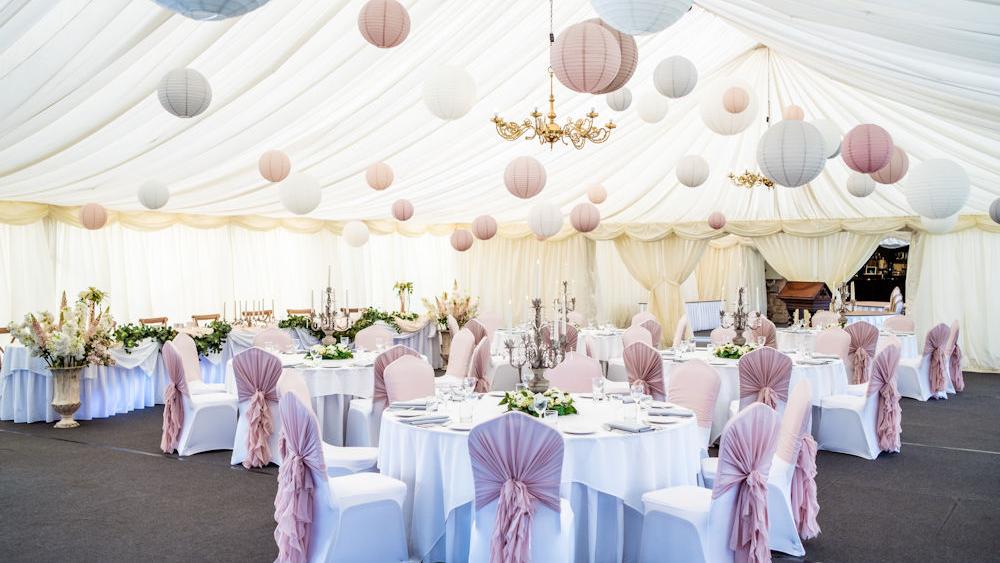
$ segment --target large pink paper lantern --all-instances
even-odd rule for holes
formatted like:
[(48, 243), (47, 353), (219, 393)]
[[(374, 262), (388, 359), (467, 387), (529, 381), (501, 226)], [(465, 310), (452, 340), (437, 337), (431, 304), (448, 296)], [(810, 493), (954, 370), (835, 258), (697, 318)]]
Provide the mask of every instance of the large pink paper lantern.
[(473, 241), (473, 236), (471, 232), (465, 229), (458, 229), (451, 234), (450, 242), (454, 249), (460, 252), (464, 252), (471, 248)]
[(575, 206), (571, 211), (570, 220), (573, 228), (582, 233), (590, 232), (597, 228), (600, 222), (600, 213), (597, 207), (590, 203), (584, 202)]
[(539, 194), (546, 182), (546, 172), (544, 167), (537, 159), (527, 156), (522, 156), (514, 159), (507, 165), (504, 175), (504, 183), (510, 193), (522, 199), (527, 199)]
[(604, 91), (618, 75), (621, 64), (621, 52), (615, 37), (600, 25), (592, 23), (582, 22), (566, 28), (556, 39), (550, 48), (550, 65), (559, 81), (572, 90), (584, 93), (595, 93)]
[(261, 155), (258, 163), (261, 176), (271, 182), (280, 182), (286, 178), (290, 172), (290, 160), (286, 153), (279, 150), (268, 150)]
[(782, 118), (785, 120), (804, 120), (804, 110), (800, 107), (796, 105), (790, 105), (785, 107), (782, 111)]
[(726, 219), (724, 215), (720, 212), (717, 211), (710, 214), (708, 218), (708, 223), (711, 228), (717, 230), (722, 229), (726, 223)]
[(875, 172), (888, 164), (892, 155), (893, 141), (889, 133), (879, 126), (872, 124), (863, 124), (855, 127), (844, 136), (841, 148), (842, 159), (847, 166), (855, 171), (866, 174)]
[(599, 25), (610, 33), (615, 39), (619, 47), (621, 58), (620, 66), (618, 72), (609, 85), (604, 88), (594, 92), (596, 94), (604, 94), (616, 91), (623, 87), (633, 75), (638, 63), (638, 51), (635, 39), (630, 35), (621, 32), (611, 26), (599, 18), (593, 18), (584, 22), (591, 23)]
[(884, 166), (875, 172), (870, 174), (871, 178), (881, 184), (894, 184), (900, 181), (905, 175), (908, 169), (909, 162), (907, 153), (897, 146), (894, 146), (889, 162)]
[(88, 203), (80, 208), (79, 213), (79, 218), (83, 226), (89, 230), (97, 230), (103, 228), (107, 222), (108, 216), (106, 209), (101, 205), (94, 203)]
[(410, 201), (406, 199), (397, 199), (392, 206), (391, 211), (394, 218), (399, 221), (407, 221), (414, 215), (414, 207)]
[(742, 87), (734, 86), (727, 89), (723, 95), (723, 106), (728, 113), (734, 114), (738, 114), (746, 110), (750, 103), (750, 97), (748, 92)]
[(591, 203), (600, 204), (606, 200), (607, 196), (607, 191), (601, 184), (592, 184), (587, 189), (587, 196)]
[(358, 17), (358, 27), (364, 39), (374, 46), (381, 48), (390, 48), (400, 45), (406, 38), (410, 30), (410, 18), (406, 9), (397, 0), (369, 0), (362, 8)]
[(371, 188), (380, 191), (386, 189), (391, 185), (394, 179), (394, 174), (390, 166), (383, 162), (378, 162), (369, 166), (366, 171), (366, 181)]
[(482, 215), (475, 218), (472, 224), (472, 232), (475, 237), (480, 240), (488, 240), (492, 238), (496, 235), (498, 228), (496, 220), (491, 215)]

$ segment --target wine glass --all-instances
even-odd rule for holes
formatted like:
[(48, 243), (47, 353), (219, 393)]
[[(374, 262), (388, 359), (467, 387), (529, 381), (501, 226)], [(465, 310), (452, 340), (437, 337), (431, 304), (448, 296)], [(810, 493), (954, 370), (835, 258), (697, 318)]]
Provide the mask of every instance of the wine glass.
[(533, 402), (533, 410), (540, 415), (546, 411), (548, 404), (549, 398), (542, 393), (538, 393), (534, 395)]
[(758, 348), (764, 347), (764, 346), (766, 342), (766, 337), (763, 335), (757, 335), (756, 338), (756, 342), (758, 346)]
[(601, 375), (592, 378), (592, 398), (594, 402), (598, 402), (604, 400), (605, 388), (605, 378)]
[(522, 383), (526, 389), (530, 388), (530, 384), (533, 378), (533, 374), (530, 370), (526, 370), (522, 369), (520, 376), (521, 383)]
[(641, 381), (635, 381), (630, 386), (630, 395), (633, 403), (634, 413), (634, 421), (639, 423), (641, 406), (640, 400), (645, 393), (645, 387)]
[(476, 379), (471, 377), (465, 377), (462, 381), (462, 389), (465, 399), (471, 397), (475, 388), (476, 383)]

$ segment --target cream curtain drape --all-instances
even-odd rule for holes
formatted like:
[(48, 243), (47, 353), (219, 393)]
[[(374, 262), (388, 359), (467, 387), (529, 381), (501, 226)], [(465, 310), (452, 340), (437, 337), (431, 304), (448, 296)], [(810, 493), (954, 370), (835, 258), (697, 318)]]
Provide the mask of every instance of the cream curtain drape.
[(804, 237), (781, 233), (755, 238), (754, 241), (764, 258), (777, 272), (789, 281), (823, 281), (833, 290), (837, 284), (846, 281), (864, 264), (884, 237), (885, 233), (864, 234), (849, 232), (841, 232), (830, 235), (813, 237)]
[(596, 319), (599, 324), (610, 323), (620, 327), (628, 325), (632, 316), (638, 312), (640, 302), (648, 302), (649, 292), (632, 276), (615, 247), (614, 241), (596, 241), (596, 269), (598, 273), (599, 283), (597, 290), (597, 315)]
[(752, 240), (731, 236), (710, 242), (695, 271), (697, 282), (699, 299), (725, 299), (730, 307), (736, 302), (739, 287), (746, 288), (744, 299), (748, 310), (766, 312), (766, 285), (764, 271), (764, 259), (754, 246)]

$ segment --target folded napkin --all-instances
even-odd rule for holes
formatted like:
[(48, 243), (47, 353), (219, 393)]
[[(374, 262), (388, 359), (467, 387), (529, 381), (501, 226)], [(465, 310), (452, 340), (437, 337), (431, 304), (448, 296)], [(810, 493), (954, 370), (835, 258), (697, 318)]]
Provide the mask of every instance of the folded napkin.
[(619, 430), (631, 433), (640, 433), (654, 430), (654, 428), (646, 423), (641, 422), (639, 423), (619, 421), (621, 422), (612, 422), (608, 423), (609, 428), (615, 430)]
[(779, 352), (788, 355), (796, 353), (795, 349), (788, 348), (786, 349), (780, 349)]
[(446, 414), (429, 414), (426, 415), (408, 418), (401, 421), (401, 422), (412, 425), (440, 424), (450, 421), (450, 416)]
[(390, 408), (404, 408), (408, 409), (419, 408), (426, 408), (427, 404), (427, 398), (421, 398), (405, 401), (398, 401), (390, 403)]
[(795, 362), (801, 365), (825, 365), (831, 362), (829, 360), (811, 359), (800, 359)]
[(834, 359), (838, 359), (841, 357), (840, 356), (836, 354), (814, 353), (813, 352), (813, 357), (816, 358)]
[(693, 417), (694, 413), (685, 409), (677, 408), (652, 408), (648, 412), (649, 415), (660, 416)]

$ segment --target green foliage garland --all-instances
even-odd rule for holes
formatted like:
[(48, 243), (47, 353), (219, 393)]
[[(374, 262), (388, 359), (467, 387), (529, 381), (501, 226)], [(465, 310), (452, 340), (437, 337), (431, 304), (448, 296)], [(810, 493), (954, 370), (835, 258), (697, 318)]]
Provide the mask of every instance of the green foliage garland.
[(114, 339), (122, 344), (125, 352), (129, 353), (148, 337), (157, 340), (162, 345), (163, 343), (173, 339), (177, 334), (176, 330), (168, 326), (153, 326), (129, 323), (119, 326), (114, 332)]

